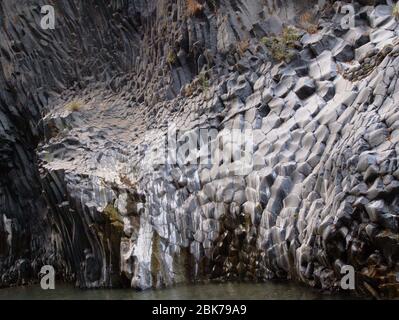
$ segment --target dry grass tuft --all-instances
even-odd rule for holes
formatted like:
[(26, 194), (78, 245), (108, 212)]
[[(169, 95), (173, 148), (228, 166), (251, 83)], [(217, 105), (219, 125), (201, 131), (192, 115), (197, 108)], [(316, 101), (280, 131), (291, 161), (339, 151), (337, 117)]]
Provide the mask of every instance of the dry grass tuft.
[(307, 27), (306, 30), (309, 34), (316, 34), (318, 31), (318, 26), (316, 25), (311, 25)]
[(392, 11), (392, 16), (393, 16), (397, 19), (395, 20), (399, 20), (399, 2), (395, 4)]
[(300, 16), (299, 21), (300, 26), (310, 34), (314, 34), (318, 32), (318, 22), (316, 17), (309, 12), (306, 12)]
[(187, 7), (187, 11), (189, 16), (195, 16), (202, 12), (204, 8), (197, 0), (186, 0)]
[(65, 106), (66, 109), (72, 111), (72, 112), (79, 111), (81, 108), (83, 104), (81, 103), (83, 102), (77, 101), (73, 101), (71, 102)]
[(193, 95), (195, 89), (193, 85), (194, 84), (187, 84), (185, 87), (183, 92), (185, 97), (189, 97)]
[(311, 19), (312, 21), (312, 15), (308, 12), (303, 13), (300, 17), (300, 24), (302, 25), (306, 25), (304, 24), (310, 23)]
[(131, 188), (134, 188), (135, 187), (135, 183), (132, 181), (130, 179), (127, 175), (120, 173), (119, 174), (119, 178), (121, 182), (122, 183)]
[(248, 49), (250, 45), (250, 43), (248, 39), (244, 39), (246, 40), (242, 40), (237, 43), (237, 50), (240, 55), (243, 56)]

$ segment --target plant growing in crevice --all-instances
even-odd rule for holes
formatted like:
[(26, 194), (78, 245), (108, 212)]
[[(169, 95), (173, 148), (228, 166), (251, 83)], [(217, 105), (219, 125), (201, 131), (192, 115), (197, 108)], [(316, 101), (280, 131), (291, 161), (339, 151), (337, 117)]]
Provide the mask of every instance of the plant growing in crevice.
[(237, 52), (241, 55), (239, 56), (243, 56), (248, 49), (250, 45), (250, 43), (248, 39), (246, 39), (238, 42), (236, 46)]
[(196, 90), (201, 90), (199, 91), (205, 92), (209, 89), (210, 85), (209, 77), (207, 72), (205, 71), (201, 71), (195, 79), (190, 83), (185, 86), (183, 92), (184, 96), (188, 97), (193, 95), (194, 94)]
[(109, 219), (112, 223), (122, 224), (122, 228), (123, 227), (123, 223), (119, 213), (117, 209), (115, 208), (113, 204), (109, 203), (104, 209), (104, 213)]
[(161, 268), (161, 263), (162, 259), (161, 254), (162, 251), (161, 246), (161, 239), (159, 235), (156, 231), (153, 232), (152, 243), (152, 248), (151, 253), (152, 251), (151, 258), (151, 273), (152, 281), (153, 279), (155, 285), (157, 285), (158, 277), (158, 273), (162, 271)]
[(176, 53), (172, 50), (170, 50), (167, 55), (166, 60), (168, 64), (173, 65), (177, 62), (177, 57)]
[(202, 12), (204, 8), (197, 0), (186, 0), (187, 10), (188, 15), (191, 16), (195, 16)]
[(193, 95), (195, 89), (193, 84), (191, 83), (187, 84), (184, 88), (184, 96), (189, 97)]
[(119, 173), (119, 178), (121, 182), (122, 183), (131, 188), (134, 188), (135, 187), (135, 183), (125, 174)]
[(305, 30), (310, 34), (314, 34), (318, 32), (319, 24), (316, 15), (310, 13), (310, 12), (306, 12), (302, 14), (299, 19), (299, 24), (301, 28)]
[(73, 112), (78, 111), (80, 110), (83, 104), (82, 102), (78, 101), (73, 101), (69, 103), (64, 107), (68, 110)]
[(295, 47), (297, 41), (299, 41), (300, 37), (300, 36), (297, 31), (294, 27), (285, 27), (283, 30), (282, 36), (282, 40), (288, 45), (286, 46)]
[(206, 73), (207, 72), (201, 72), (198, 77), (199, 83), (202, 90), (202, 91), (206, 91), (209, 87), (210, 86), (208, 77)]
[(393, 18), (394, 16), (396, 20), (399, 20), (399, 2), (398, 2), (393, 6), (392, 14)]
[(265, 37), (260, 40), (268, 49), (271, 55), (274, 59), (278, 61), (283, 62), (283, 61), (288, 62), (292, 59), (294, 54), (292, 51), (298, 47), (298, 42), (301, 36), (297, 32), (292, 26), (284, 28), (281, 36), (271, 37)]

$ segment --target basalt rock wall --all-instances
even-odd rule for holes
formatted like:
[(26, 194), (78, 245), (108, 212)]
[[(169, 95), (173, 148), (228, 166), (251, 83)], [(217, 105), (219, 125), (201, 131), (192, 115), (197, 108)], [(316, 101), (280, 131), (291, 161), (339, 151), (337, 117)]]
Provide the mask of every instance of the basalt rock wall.
[[(398, 26), (391, 1), (354, 2), (355, 26), (343, 27), (341, 9), (345, 2), (328, 2), (320, 8), (315, 1), (251, 1), (247, 0), (185, 1), (181, 0), (115, 1), (5, 1), (0, 6), (0, 85), (0, 144), (2, 161), (0, 165), (0, 284), (6, 286), (35, 280), (42, 265), (53, 264), (59, 278), (87, 288), (127, 286), (141, 289), (209, 279), (262, 281), (273, 278), (288, 279), (324, 289), (340, 289), (342, 265), (355, 267), (358, 292), (369, 295), (397, 295), (395, 276), (398, 271), (399, 174), (397, 161), (398, 123)], [(56, 24), (55, 30), (42, 30), (40, 6), (46, 4), (54, 5)], [(246, 137), (240, 140), (231, 139), (237, 134)]]

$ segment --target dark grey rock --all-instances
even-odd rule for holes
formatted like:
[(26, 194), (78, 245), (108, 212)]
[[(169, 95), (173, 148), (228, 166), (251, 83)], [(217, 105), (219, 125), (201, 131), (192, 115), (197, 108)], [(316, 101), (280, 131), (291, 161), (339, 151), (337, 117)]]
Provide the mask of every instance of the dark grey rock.
[(344, 62), (348, 62), (353, 60), (355, 56), (354, 49), (352, 45), (344, 42), (337, 48), (335, 48), (334, 52), (334, 56), (337, 61)]
[(314, 80), (308, 77), (303, 77), (301, 78), (300, 78), (295, 87), (294, 90), (298, 97), (303, 100), (308, 98), (309, 97), (316, 91), (316, 87), (315, 82)]

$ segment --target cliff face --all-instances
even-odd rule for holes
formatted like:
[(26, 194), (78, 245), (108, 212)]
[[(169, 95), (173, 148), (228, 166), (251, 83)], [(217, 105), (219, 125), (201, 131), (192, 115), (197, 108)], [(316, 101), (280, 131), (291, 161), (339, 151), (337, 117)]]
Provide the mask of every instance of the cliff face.
[[(396, 294), (395, 274), (398, 270), (399, 175), (397, 159), (398, 125), (398, 30), (391, 3), (382, 1), (355, 3), (355, 27), (348, 29), (341, 26), (340, 3), (318, 7), (311, 1), (261, 1), (245, 0), (187, 1), (183, 0), (19, 1), (3, 0), (0, 6), (0, 150), (0, 285), (7, 286), (35, 279), (42, 265), (53, 264), (59, 277), (83, 287), (129, 286), (141, 289), (203, 279), (239, 279), (258, 280), (286, 278), (329, 289), (339, 288), (342, 265), (352, 265), (357, 272), (357, 291), (369, 295)], [(41, 30), (40, 5), (53, 4), (56, 12), (56, 30)]]

